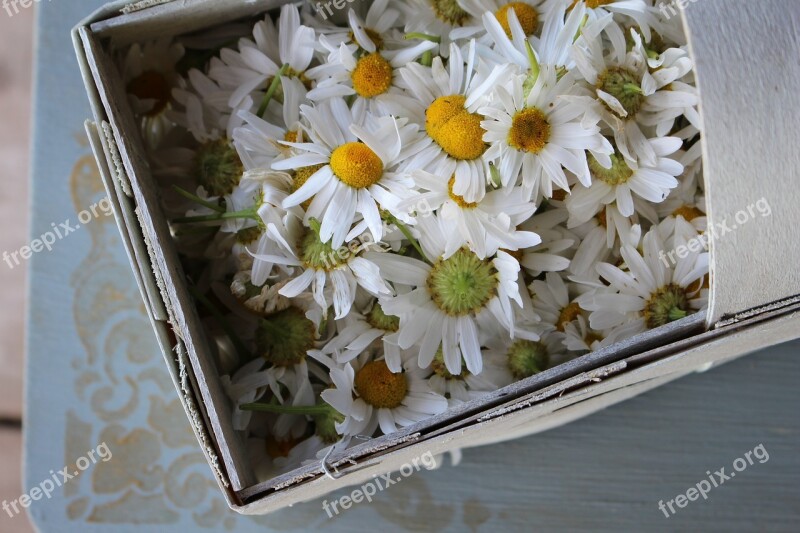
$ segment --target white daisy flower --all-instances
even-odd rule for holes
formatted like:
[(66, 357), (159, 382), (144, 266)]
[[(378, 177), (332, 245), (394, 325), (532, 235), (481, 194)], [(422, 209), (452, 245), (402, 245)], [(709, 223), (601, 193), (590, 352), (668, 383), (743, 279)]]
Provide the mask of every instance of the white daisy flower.
[(495, 360), (504, 360), (509, 371), (515, 381), (525, 379), (564, 362), (571, 358), (562, 342), (562, 335), (551, 333), (543, 336), (540, 340), (518, 339), (512, 339), (505, 336), (498, 336), (486, 341), (486, 347), (483, 352), (485, 357)]
[(121, 75), (132, 110), (141, 120), (141, 129), (143, 136), (149, 147), (155, 148), (173, 125), (166, 112), (170, 109), (172, 101), (172, 89), (178, 85), (179, 76), (175, 67), (185, 52), (183, 46), (173, 41), (171, 37), (162, 37), (142, 44), (136, 43), (130, 46), (120, 61)]
[(484, 352), (483, 357), (484, 364), (482, 372), (477, 376), (465, 369), (459, 374), (451, 374), (445, 365), (443, 353), (440, 349), (436, 354), (430, 368), (431, 374), (427, 381), (432, 390), (450, 400), (451, 405), (458, 402), (465, 402), (488, 394), (512, 383), (514, 379), (509, 369), (506, 358), (500, 354)]
[(313, 217), (321, 221), (320, 238), (335, 248), (343, 245), (358, 214), (363, 216), (375, 242), (382, 240), (383, 228), (379, 208), (394, 212), (397, 203), (414, 183), (408, 178), (392, 171), (397, 164), (407, 158), (417, 135), (417, 128), (401, 119), (386, 117), (375, 118), (354, 113), (341, 98), (332, 98), (313, 107), (301, 106), (302, 113), (310, 125), (306, 127), (309, 143), (283, 143), (296, 149), (297, 155), (273, 163), (272, 169), (287, 170), (314, 166), (317, 170), (281, 204), (287, 209), (310, 200), (306, 213), (306, 223)]
[(332, 298), (336, 319), (344, 318), (349, 312), (356, 296), (356, 287), (359, 286), (374, 296), (387, 295), (391, 293), (381, 276), (377, 265), (360, 254), (362, 249), (352, 250), (349, 246), (334, 247), (327, 241), (321, 241), (319, 226), (308, 228), (301, 226), (294, 217), (284, 218), (282, 222), (274, 220), (273, 210), (268, 206), (260, 209), (259, 214), (264, 222), (267, 238), (275, 244), (267, 253), (253, 253), (254, 258), (265, 262), (264, 269), (268, 272), (275, 266), (287, 268), (299, 268), (302, 272), (281, 288), (279, 294), (291, 298), (298, 296), (311, 286), (314, 300), (324, 312), (329, 308), (329, 299)]
[(406, 357), (402, 372), (392, 373), (383, 359), (374, 359), (370, 353), (365, 353), (342, 367), (323, 354), (318, 352), (311, 355), (330, 368), (330, 377), (334, 387), (321, 392), (321, 398), (344, 416), (344, 421), (335, 424), (336, 430), (346, 438), (360, 435), (371, 436), (379, 426), (383, 434), (388, 434), (445, 411), (448, 406), (447, 400), (430, 389), (425, 379), (426, 371), (416, 366), (412, 358)]
[(587, 125), (581, 121), (582, 110), (580, 106), (558, 98), (568, 92), (574, 82), (568, 74), (559, 80), (553, 67), (544, 66), (529, 93), (525, 94), (522, 76), (514, 77), (496, 88), (496, 104), (479, 109), (488, 118), (480, 124), (486, 129), (484, 140), (492, 145), (484, 157), (496, 162), (503, 186), (514, 185), (521, 173), (523, 186), (532, 191), (535, 199), (552, 197), (554, 186), (569, 192), (569, 185), (565, 168), (578, 177), (582, 184), (589, 185), (591, 181), (586, 156), (586, 149), (602, 159), (613, 151), (611, 145), (600, 133), (598, 125)]
[(534, 280), (529, 287), (533, 302), (533, 309), (540, 316), (542, 324), (552, 331), (563, 333), (567, 324), (573, 321), (581, 314), (581, 309), (578, 303), (574, 301), (570, 293), (570, 284), (565, 283), (562, 277), (554, 272), (548, 272), (544, 280)]
[(483, 197), (488, 180), (489, 172), (487, 161), (483, 156), (488, 148), (483, 139), (485, 131), (481, 125), (484, 117), (476, 111), (485, 105), (487, 96), (495, 84), (513, 69), (510, 65), (498, 66), (489, 70), (480, 64), (476, 65), (475, 42), (471, 40), (465, 64), (461, 51), (457, 46), (451, 45), (450, 56), (446, 69), (440, 57), (434, 58), (431, 68), (413, 63), (402, 69), (401, 74), (411, 92), (426, 108), (424, 148), (404, 163), (403, 168), (407, 170), (425, 169), (437, 175), (455, 177), (453, 192), (469, 202), (475, 202)]
[(678, 186), (677, 177), (684, 171), (683, 165), (668, 156), (678, 151), (682, 145), (681, 140), (672, 136), (645, 140), (655, 156), (654, 164), (649, 164), (642, 160), (637, 164), (623, 158), (619, 151), (610, 156), (613, 165), (605, 169), (594, 157), (590, 158), (589, 163), (592, 179), (591, 185), (577, 185), (566, 200), (568, 210), (580, 217), (589, 217), (600, 210), (601, 206), (615, 202), (622, 216), (631, 217), (635, 211), (632, 193), (650, 202), (657, 203), (663, 202), (674, 188)]
[(651, 147), (637, 120), (644, 106), (651, 102), (658, 107), (659, 112), (668, 113), (671, 108), (686, 109), (686, 101), (679, 93), (659, 88), (656, 81), (649, 71), (640, 35), (631, 29), (635, 46), (630, 53), (619, 52), (605, 55), (598, 29), (609, 22), (601, 20), (587, 25), (581, 31), (581, 36), (572, 47), (572, 56), (576, 64), (576, 69), (591, 87), (592, 97), (579, 97), (575, 99), (586, 101), (594, 115), (601, 118), (613, 130), (616, 146), (626, 159), (643, 161), (649, 165), (655, 164), (656, 156)]
[(228, 103), (233, 108), (240, 108), (245, 99), (250, 97), (253, 103), (259, 106), (258, 115), (263, 117), (268, 89), (275, 79), (284, 76), (296, 78), (310, 88), (311, 80), (305, 75), (314, 57), (316, 42), (316, 32), (311, 28), (300, 24), (298, 8), (292, 4), (284, 4), (281, 9), (277, 29), (270, 15), (255, 25), (253, 32), (253, 40), (247, 39), (239, 40), (239, 52), (226, 48), (221, 51), (220, 57), (222, 61), (211, 65), (209, 76), (220, 83), (234, 87)]
[(469, 371), (476, 375), (481, 372), (482, 362), (476, 317), (482, 313), (509, 333), (515, 330), (515, 314), (511, 304), (512, 300), (522, 307), (517, 281), (520, 267), (516, 260), (502, 250), (492, 259), (482, 259), (466, 248), (462, 248), (447, 259), (443, 257), (447, 243), (443, 221), (434, 215), (418, 219), (417, 228), (422, 236), (421, 244), (426, 256), (435, 260), (433, 266), (417, 259), (389, 253), (367, 253), (367, 257), (378, 265), (383, 276), (392, 282), (413, 287), (412, 291), (380, 300), (385, 313), (400, 317), (400, 327), (397, 340), (401, 349), (408, 349), (418, 343), (418, 364), (423, 368), (430, 365), (438, 348), (442, 348), (447, 369), (453, 374), (460, 374), (463, 358)]
[(232, 135), (233, 143), (246, 170), (268, 169), (274, 161), (285, 158), (293, 154), (291, 147), (282, 144), (278, 141), (299, 142), (304, 141), (301, 125), (300, 107), (306, 100), (307, 90), (301, 81), (295, 78), (281, 77), (281, 86), (283, 91), (282, 120), (276, 124), (270, 122), (245, 109), (239, 110), (238, 115), (244, 124), (234, 129)]
[(537, 214), (522, 224), (519, 229), (539, 234), (543, 242), (537, 245), (523, 249), (511, 255), (518, 259), (520, 264), (530, 275), (537, 277), (543, 272), (558, 272), (567, 269), (571, 263), (570, 256), (578, 238), (563, 228), (563, 223), (567, 220), (568, 214), (565, 208), (552, 208)]
[(574, 352), (590, 352), (595, 351), (607, 345), (601, 332), (595, 331), (589, 327), (588, 320), (582, 313), (572, 321), (565, 325), (563, 342), (567, 349)]
[(468, 202), (453, 192), (454, 178), (446, 179), (418, 169), (411, 174), (417, 186), (426, 191), (400, 203), (397, 207), (416, 209), (424, 205), (426, 213), (436, 210), (443, 220), (455, 222), (457, 231), (448, 232), (444, 258), (448, 258), (463, 246), (467, 246), (482, 259), (493, 255), (501, 248), (508, 252), (527, 249), (541, 243), (542, 239), (532, 231), (517, 231), (517, 226), (532, 216), (536, 209), (535, 204), (524, 200), (524, 194), (519, 186), (509, 194), (504, 191), (490, 191), (479, 202)]
[(343, 364), (351, 361), (363, 353), (365, 349), (380, 339), (383, 348), (382, 352), (387, 365), (391, 371), (396, 373), (402, 371), (401, 351), (392, 334), (399, 330), (399, 318), (394, 316), (385, 314), (379, 302), (375, 301), (370, 310), (363, 314), (352, 311), (342, 320), (337, 322), (338, 334), (331, 339), (321, 350), (324, 354), (333, 356), (337, 364)]
[(403, 81), (399, 73), (399, 69), (434, 48), (436, 44), (430, 41), (422, 41), (416, 44), (404, 43), (404, 46), (389, 50), (380, 50), (365, 54), (360, 52), (357, 46), (343, 43), (330, 52), (326, 63), (311, 70), (310, 74), (318, 78), (318, 83), (308, 96), (310, 100), (319, 101), (334, 97), (344, 97), (355, 96), (351, 106), (355, 115), (361, 115), (365, 109), (377, 115), (397, 115), (419, 119), (424, 111), (420, 103), (406, 94), (402, 87)]
[(452, 39), (461, 39), (471, 37), (483, 32), (483, 16), (490, 16), (501, 28), (507, 39), (511, 39), (515, 37), (526, 38), (535, 35), (545, 17), (543, 6), (544, 0), (458, 0), (458, 5), (471, 16), (461, 28), (455, 29), (450, 34)]
[[(666, 259), (668, 251), (657, 230), (650, 230), (643, 239), (643, 255), (632, 246), (623, 245), (620, 252), (629, 272), (607, 263), (597, 264), (597, 271), (610, 285), (610, 290), (587, 293), (578, 299), (581, 307), (591, 312), (589, 319), (590, 328), (601, 331), (608, 330), (609, 342), (616, 342), (630, 336), (677, 320), (705, 307), (707, 299), (706, 291), (701, 286), (704, 278), (708, 273), (708, 252), (689, 252), (684, 258), (678, 257), (674, 265)], [(676, 246), (687, 243), (685, 236), (679, 236), (672, 244)]]

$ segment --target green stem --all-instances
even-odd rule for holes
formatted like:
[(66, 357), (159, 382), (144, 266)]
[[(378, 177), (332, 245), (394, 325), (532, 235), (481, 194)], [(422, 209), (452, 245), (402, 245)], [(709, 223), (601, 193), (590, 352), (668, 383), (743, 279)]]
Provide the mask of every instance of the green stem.
[(249, 403), (238, 406), (241, 410), (265, 412), (283, 414), (307, 415), (312, 416), (327, 415), (330, 409), (326, 405), (302, 406), (290, 406), (268, 403)]
[(281, 67), (271, 82), (267, 91), (265, 94), (257, 113), (258, 116), (263, 118), (263, 116), (267, 109), (269, 103), (281, 82), (281, 78), (289, 67), (289, 63), (284, 63)]
[(216, 204), (210, 202), (176, 185), (172, 185), (172, 188), (179, 194), (184, 197), (201, 205), (219, 213), (224, 213), (226, 209)]
[(194, 223), (219, 221), (228, 219), (247, 218), (255, 220), (259, 220), (258, 214), (256, 209), (241, 210), (243, 211), (230, 212), (208, 215), (202, 215), (187, 217), (174, 218), (173, 223)]
[(395, 217), (387, 212), (387, 217), (389, 222), (395, 224), (401, 232), (405, 237), (411, 244), (423, 259), (430, 264), (433, 264), (427, 257), (417, 240), (413, 236), (409, 228)]
[(424, 33), (417, 32), (406, 33), (404, 38), (407, 40), (416, 39), (426, 40), (440, 44), (441, 42), (441, 37)]
[(429, 50), (424, 52), (421, 58), (420, 63), (424, 66), (430, 67), (432, 65), (432, 61), (433, 57), (432, 52)]
[(252, 360), (252, 356), (226, 319), (213, 303), (195, 287), (190, 285), (189, 290), (193, 297), (214, 316), (219, 323), (223, 330), (230, 339), (242, 363)]
[(525, 42), (528, 58), (531, 68), (531, 78), (534, 83), (538, 78), (540, 71), (540, 66), (534, 52), (530, 42), (526, 40)]

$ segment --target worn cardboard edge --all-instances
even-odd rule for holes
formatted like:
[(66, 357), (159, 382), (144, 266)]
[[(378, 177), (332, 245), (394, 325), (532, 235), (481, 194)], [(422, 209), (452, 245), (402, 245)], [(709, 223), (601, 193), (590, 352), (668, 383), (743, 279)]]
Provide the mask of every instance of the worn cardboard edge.
[(151, 38), (189, 33), (211, 25), (217, 25), (262, 13), (280, 6), (286, 2), (282, 0), (183, 0), (151, 4), (133, 3), (120, 7), (116, 14), (104, 12), (91, 21), (90, 30), (99, 38), (112, 37), (115, 44), (122, 45)]
[[(185, 350), (179, 342), (174, 343), (175, 337), (170, 335), (171, 330), (165, 319), (161, 319), (147, 306), (146, 311), (156, 336), (156, 340), (167, 365), (171, 381), (177, 392), (181, 403), (200, 446), (216, 477), (218, 484), (230, 503), (234, 503), (234, 494), (228, 490), (230, 486), (224, 473), (219, 466), (219, 459), (214, 449), (211, 437), (206, 430), (208, 424), (203, 418), (202, 412), (197, 409), (196, 396), (196, 389), (190, 381), (185, 365)], [(134, 254), (130, 236), (128, 231), (134, 227), (124, 220), (120, 214), (123, 210), (122, 205), (128, 198), (121, 189), (121, 181), (114, 178), (110, 169), (110, 158), (101, 141), (100, 129), (95, 122), (86, 121), (85, 126), (90, 144), (96, 157), (101, 178), (113, 207), (121, 237), (132, 266), (139, 263), (133, 262)], [(142, 271), (134, 266), (133, 271), (145, 304), (149, 303), (142, 278)], [(105, 158), (101, 158), (101, 153), (105, 153)]]
[(197, 377), (204, 405), (208, 408), (211, 424), (233, 488), (240, 489), (253, 483), (252, 471), (246, 465), (244, 446), (239, 436), (233, 429), (230, 417), (226, 416), (230, 408), (227, 398), (224, 394), (196, 310), (188, 292), (166, 221), (159, 211), (158, 197), (147, 163), (142, 158), (143, 148), (126, 132), (137, 131), (117, 74), (100, 45), (88, 29), (78, 27), (77, 32), (87, 66), (91, 74), (91, 85), (107, 89), (98, 93), (103, 106), (93, 106), (98, 121), (108, 116), (126, 172), (129, 177), (145, 244), (159, 243), (159, 246), (148, 247), (153, 263), (153, 269), (158, 285), (165, 293), (165, 303), (175, 331), (186, 343), (193, 370)]

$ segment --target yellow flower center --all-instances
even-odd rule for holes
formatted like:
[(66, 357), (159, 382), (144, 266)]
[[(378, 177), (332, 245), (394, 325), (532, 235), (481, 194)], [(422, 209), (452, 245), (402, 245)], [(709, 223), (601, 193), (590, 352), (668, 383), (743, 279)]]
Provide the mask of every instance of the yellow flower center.
[(455, 180), (455, 176), (452, 176), (448, 182), (448, 194), (451, 200), (452, 200), (460, 207), (464, 209), (472, 209), (478, 206), (478, 202), (469, 202), (465, 201), (464, 197), (456, 194), (453, 192), (453, 188)]
[(516, 113), (512, 120), (512, 125), (509, 131), (508, 138), (508, 144), (520, 151), (525, 151), (537, 154), (544, 148), (550, 137), (550, 126), (544, 113), (537, 108), (526, 108)]
[(356, 373), (354, 384), (357, 394), (367, 403), (376, 408), (383, 408), (392, 409), (400, 406), (408, 391), (408, 384), (406, 376), (402, 373), (392, 373), (383, 360), (369, 362)]
[(292, 130), (288, 131), (284, 134), (284, 139), (282, 139), (286, 142), (290, 142), (294, 143), (298, 142), (298, 132), (296, 131), (290, 131)]
[(363, 56), (359, 59), (351, 75), (354, 89), (358, 95), (368, 99), (387, 92), (391, 86), (393, 75), (391, 64), (377, 52)]
[(335, 175), (344, 183), (356, 189), (366, 188), (378, 182), (382, 177), (384, 168), (381, 160), (366, 144), (358, 142), (351, 142), (340, 146), (333, 151), (330, 162), (331, 167)]
[(688, 222), (690, 222), (696, 218), (707, 216), (697, 208), (698, 207), (685, 205), (680, 207), (673, 212), (673, 216), (681, 216)]
[(579, 316), (581, 312), (581, 308), (576, 302), (572, 302), (562, 309), (559, 316), (556, 326), (557, 331), (564, 332), (566, 325), (571, 322)]
[(498, 9), (495, 13), (497, 20), (509, 38), (513, 37), (508, 22), (508, 10), (513, 9), (525, 34), (529, 36), (535, 32), (538, 24), (539, 15), (535, 8), (523, 2), (511, 2)]
[(167, 80), (161, 73), (153, 70), (149, 70), (144, 72), (129, 82), (126, 89), (128, 93), (133, 95), (142, 100), (155, 100), (153, 107), (144, 115), (151, 117), (156, 116), (162, 112), (167, 106), (171, 99), (171, 89)]
[(484, 153), (487, 147), (483, 140), (485, 130), (481, 127), (482, 115), (475, 113), (470, 113), (464, 106), (466, 99), (462, 94), (438, 97), (426, 110), (426, 130), (429, 136), (451, 157), (461, 160), (471, 160), (476, 159)]

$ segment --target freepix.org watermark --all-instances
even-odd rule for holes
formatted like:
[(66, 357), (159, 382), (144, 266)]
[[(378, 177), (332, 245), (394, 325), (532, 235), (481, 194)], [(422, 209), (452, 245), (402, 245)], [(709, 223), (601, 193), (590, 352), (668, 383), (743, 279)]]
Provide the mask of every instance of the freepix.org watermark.
[(330, 519), (339, 514), (341, 510), (348, 510), (355, 504), (360, 503), (365, 500), (370, 503), (376, 494), (412, 475), (423, 467), (427, 470), (432, 470), (436, 468), (437, 464), (436, 460), (432, 453), (429, 451), (424, 454), (403, 465), (399, 470), (399, 475), (393, 476), (393, 472), (376, 477), (350, 493), (330, 502), (326, 499), (322, 503), (322, 507)]
[(679, 509), (684, 508), (691, 502), (696, 501), (701, 497), (707, 501), (709, 492), (735, 477), (737, 473), (742, 472), (754, 463), (754, 456), (761, 465), (769, 460), (769, 454), (762, 443), (752, 450), (745, 453), (743, 457), (736, 458), (732, 463), (733, 471), (726, 472), (726, 467), (721, 468), (713, 473), (709, 471), (705, 471), (708, 478), (700, 481), (694, 486), (682, 493), (667, 501), (662, 500), (658, 501), (658, 507), (667, 519), (676, 514)]
[(78, 224), (73, 224), (69, 218), (60, 224), (51, 223), (51, 230), (44, 233), (38, 238), (17, 250), (11, 252), (3, 251), (2, 258), (6, 265), (11, 269), (32, 257), (33, 253), (38, 253), (44, 250), (51, 251), (56, 242), (63, 239), (95, 218), (99, 218), (101, 214), (106, 217), (112, 215), (113, 209), (109, 198), (104, 198), (78, 214)]
[[(21, 9), (26, 9), (30, 8), (34, 4), (40, 3), (45, 0), (2, 0), (2, 6), (4, 10), (5, 10), (9, 17), (13, 17), (14, 15), (19, 13)], [(47, 0), (48, 2), (51, 0)]]
[(53, 493), (57, 487), (61, 487), (99, 461), (107, 462), (112, 459), (112, 452), (104, 441), (94, 449), (88, 451), (85, 456), (78, 458), (75, 463), (76, 470), (70, 471), (70, 467), (66, 466), (57, 472), (50, 470), (51, 477), (44, 480), (28, 492), (9, 502), (5, 500), (1, 504), (4, 511), (11, 517), (18, 515), (22, 508), (29, 508), (34, 501), (51, 498)]
[(710, 244), (715, 240), (723, 237), (728, 233), (734, 231), (755, 218), (758, 213), (762, 218), (770, 216), (773, 212), (766, 198), (762, 198), (757, 201), (736, 212), (733, 217), (734, 224), (730, 222), (728, 217), (724, 217), (721, 221), (716, 222), (703, 233), (670, 251), (659, 250), (659, 258), (667, 267), (674, 266), (678, 259), (684, 259), (690, 254), (701, 250), (708, 251)]
[(670, 19), (674, 16), (678, 15), (680, 9), (684, 9), (691, 3), (697, 2), (699, 0), (673, 0), (671, 1), (658, 3), (658, 9), (665, 21)]

